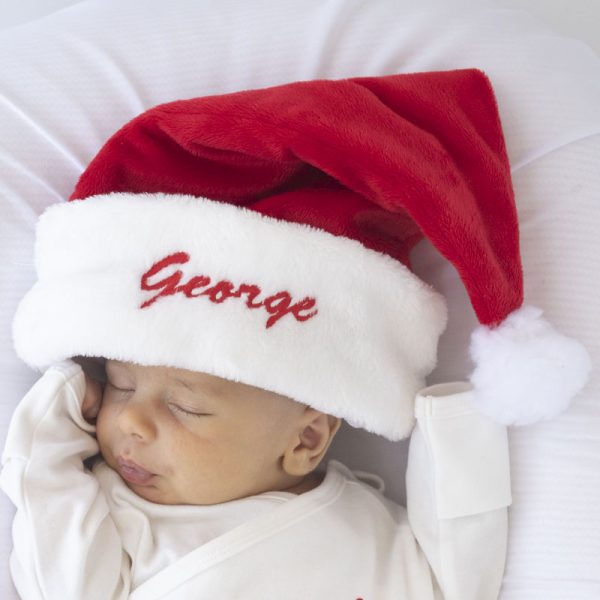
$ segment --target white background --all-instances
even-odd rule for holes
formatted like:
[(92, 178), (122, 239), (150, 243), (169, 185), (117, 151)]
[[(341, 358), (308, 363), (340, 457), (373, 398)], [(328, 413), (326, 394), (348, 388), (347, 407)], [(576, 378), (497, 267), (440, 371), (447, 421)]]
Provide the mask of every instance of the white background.
[(539, 17), (548, 23), (558, 32), (564, 35), (582, 40), (592, 47), (600, 56), (600, 0), (496, 0), (496, 4), (502, 5), (507, 7), (523, 9)]
[[(600, 0), (495, 0), (496, 4), (508, 7), (526, 10), (548, 23), (554, 30), (566, 36), (580, 39), (593, 48), (600, 56)], [(20, 24), (56, 11), (60, 9), (77, 3), (77, 0), (0, 0), (0, 30)]]
[[(417, 44), (412, 65), (463, 65), (471, 59), (473, 46), (480, 54), (481, 64), (494, 66), (504, 91), (514, 156), (518, 156), (515, 180), (528, 203), (522, 205), (526, 216), (535, 216), (536, 226), (525, 230), (530, 270), (529, 290), (568, 324), (584, 323), (581, 314), (598, 308), (594, 301), (568, 317), (573, 289), (589, 300), (599, 297), (597, 256), (593, 216), (598, 205), (598, 133), (600, 129), (600, 93), (597, 63), (577, 43), (555, 44), (557, 38), (535, 28), (512, 8), (530, 7), (536, 16), (564, 35), (573, 36), (576, 31), (600, 54), (598, 43), (600, 0), (563, 2), (548, 0), (543, 2), (498, 0), (497, 4), (506, 8), (510, 30), (503, 31), (501, 18), (482, 30), (444, 19), (427, 40), (439, 53), (428, 57)], [(600, 600), (600, 536), (598, 444), (597, 392), (591, 392), (560, 421), (530, 430), (511, 432), (514, 461), (512, 476), (516, 498), (511, 514), (511, 544), (503, 597), (509, 600)], [(158, 13), (153, 34), (168, 37), (168, 47), (183, 53), (189, 61), (174, 73), (170, 72), (173, 54), (166, 54), (147, 41), (139, 64), (148, 64), (148, 70), (133, 71), (133, 83), (127, 78), (112, 81), (111, 56), (101, 53), (78, 64), (92, 65), (85, 81), (94, 83), (90, 92), (78, 83), (71, 88), (54, 66), (62, 60), (85, 55), (87, 36), (93, 43), (107, 33), (101, 24), (97, 29), (101, 36), (92, 39), (96, 23), (92, 20), (79, 46), (50, 57), (50, 61), (38, 60), (45, 47), (40, 30), (14, 30), (13, 43), (3, 45), (2, 93), (32, 109), (22, 115), (25, 133), (33, 129), (26, 119), (32, 115), (46, 127), (20, 142), (20, 138), (0, 136), (0, 146), (6, 146), (22, 164), (45, 176), (56, 167), (52, 180), (63, 190), (69, 177), (73, 180), (107, 134), (143, 107), (169, 98), (168, 90), (177, 91), (177, 97), (190, 97), (196, 88), (184, 75), (192, 71), (197, 76), (196, 53), (185, 53), (186, 45), (196, 34), (197, 21), (181, 24), (170, 0), (153, 0)], [(186, 0), (178, 4), (233, 7), (227, 25), (235, 29), (235, 18), (244, 35), (235, 48), (262, 47), (252, 35), (262, 31), (253, 18), (259, 5), (269, 7), (270, 22), (285, 31), (286, 21), (300, 29), (299, 15), (311, 14), (307, 6), (363, 3), (367, 6), (407, 5), (406, 14), (420, 14), (422, 0), (312, 0), (291, 0), (286, 3), (281, 0)], [(64, 0), (0, 0), (0, 30), (79, 2)], [(305, 56), (309, 72), (326, 72), (349, 76), (357, 64), (355, 51), (349, 60), (338, 60), (338, 69), (321, 70), (313, 55)], [(99, 22), (113, 23), (112, 14), (124, 18), (125, 7), (145, 4), (149, 0), (94, 0), (96, 6), (108, 5), (110, 17)], [(41, 135), (49, 129), (61, 138), (66, 132), (79, 132), (71, 151), (62, 154)], [(256, 83), (257, 74), (240, 69), (219, 74), (223, 89), (248, 81)], [(90, 117), (90, 111), (103, 107), (97, 103), (98, 86), (107, 85), (118, 101)], [(427, 19), (392, 24), (398, 39), (407, 39)], [(470, 314), (464, 294), (448, 295), (457, 314), (467, 318)], [(365, 49), (371, 48), (372, 32), (366, 14), (353, 33), (355, 39), (365, 30)], [(279, 70), (260, 81), (281, 81), (297, 65), (281, 60)], [(322, 31), (329, 31), (332, 24), (343, 26), (342, 11), (331, 11), (332, 20), (323, 19)], [(442, 28), (463, 42), (457, 49), (445, 37), (437, 47), (437, 32)], [(36, 94), (37, 86), (44, 86), (46, 73), (61, 84), (56, 91), (47, 86), (44, 96)], [(225, 30), (222, 41), (206, 36), (226, 53), (232, 50), (232, 40)], [(147, 30), (147, 25), (133, 9), (127, 26)], [(68, 37), (74, 28), (82, 28), (82, 19), (73, 18), (59, 32)], [(137, 42), (118, 44), (121, 64)], [(40, 209), (49, 200), (42, 193), (31, 202), (26, 194), (27, 204)], [(23, 227), (14, 238), (22, 248), (31, 241)], [(543, 212), (549, 198), (569, 198), (569, 202), (554, 203), (555, 211)], [(25, 390), (30, 373), (21, 368), (23, 379), (18, 383), (11, 372), (11, 381)], [(487, 36), (494, 37), (496, 31), (508, 34), (486, 47)], [(291, 47), (293, 41), (279, 35), (281, 51)], [(18, 61), (23, 46), (29, 49), (28, 60)], [(590, 339), (590, 347), (599, 348), (600, 335)], [(397, 65), (377, 56), (374, 64)], [(589, 332), (598, 321), (597, 317), (584, 324)], [(571, 244), (576, 232), (586, 244)], [(244, 65), (256, 65), (255, 55), (250, 55)], [(0, 563), (0, 576), (7, 561), (8, 550)], [(16, 307), (17, 284), (10, 289)], [(459, 0), (434, 0), (452, 6)], [(14, 75), (8, 71), (14, 51)], [(528, 43), (517, 43), (520, 30)], [(78, 90), (73, 99), (63, 90)], [(5, 407), (12, 396), (3, 394)], [(209, 63), (205, 75), (215, 73)], [(458, 333), (460, 320), (455, 320), (454, 331)], [(51, 170), (45, 160), (54, 159)], [(575, 216), (590, 214), (578, 222)], [(450, 360), (445, 372), (453, 372)], [(304, 53), (300, 43), (296, 55)], [(164, 69), (156, 76), (156, 65)], [(581, 210), (573, 213), (574, 202)], [(219, 32), (226, 25), (217, 22)], [(516, 44), (510, 44), (512, 30)], [(545, 86), (531, 85), (538, 80)]]

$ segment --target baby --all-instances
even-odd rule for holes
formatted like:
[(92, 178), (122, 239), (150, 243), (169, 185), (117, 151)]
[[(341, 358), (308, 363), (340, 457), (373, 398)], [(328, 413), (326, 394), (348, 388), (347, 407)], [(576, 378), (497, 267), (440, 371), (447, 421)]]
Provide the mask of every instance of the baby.
[(103, 392), (98, 381), (86, 374), (86, 393), (82, 406), (83, 418), (96, 424), (96, 435), (103, 458), (136, 494), (147, 500), (162, 504), (211, 505), (276, 490), (300, 495), (321, 483), (315, 472), (341, 423), (340, 419), (325, 414), (277, 393), (203, 373), (164, 367), (150, 367), (114, 360), (106, 360), (106, 385)]
[(106, 383), (102, 385), (102, 361), (79, 357), (52, 365), (25, 396), (13, 416), (4, 452), (0, 485), (17, 507), (13, 533), (12, 576), (21, 598), (107, 600), (133, 598), (305, 599), (491, 599), (498, 596), (504, 566), (510, 493), (506, 429), (478, 414), (472, 407), (470, 386), (462, 382), (424, 388), (414, 401), (417, 426), (412, 434), (407, 475), (408, 511), (369, 485), (369, 474), (354, 473), (339, 461), (328, 460), (325, 471), (316, 470), (342, 421), (280, 394), (201, 372), (106, 359)]
[[(43, 374), (15, 409), (3, 454), (0, 484), (17, 508), (13, 529), (12, 577), (22, 598), (61, 600), (167, 599), (320, 600), (494, 600), (500, 591), (506, 551), (507, 511), (511, 498), (506, 424), (532, 422), (558, 414), (584, 383), (565, 384), (576, 363), (587, 364), (573, 341), (564, 344), (535, 307), (523, 305), (523, 282), (510, 171), (494, 95), (487, 77), (477, 69), (304, 82), (167, 103), (142, 113), (110, 138), (82, 175), (69, 202), (53, 205), (40, 216), (36, 232), (37, 282), (20, 303), (12, 328), (17, 355)], [(473, 333), (471, 351), (476, 367), (469, 380), (425, 387), (425, 378), (436, 366), (437, 342), (448, 321), (445, 299), (410, 270), (410, 251), (425, 236), (454, 264), (461, 276), (480, 324)], [(342, 421), (395, 441), (410, 436), (405, 508), (385, 497), (376, 477), (355, 472), (337, 460), (323, 460)]]

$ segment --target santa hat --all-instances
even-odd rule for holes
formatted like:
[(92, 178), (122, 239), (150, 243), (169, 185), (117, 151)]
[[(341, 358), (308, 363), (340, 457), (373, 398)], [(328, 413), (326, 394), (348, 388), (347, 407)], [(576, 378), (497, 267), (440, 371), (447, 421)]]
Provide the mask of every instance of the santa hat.
[(38, 281), (21, 302), (14, 320), (14, 343), (20, 358), (39, 370), (73, 355), (100, 356), (150, 365), (161, 365), (206, 372), (277, 392), (391, 439), (406, 437), (413, 426), (413, 399), (436, 364), (437, 342), (448, 321), (445, 299), (410, 270), (409, 252), (424, 235), (457, 269), (481, 325), (472, 334), (474, 400), (482, 411), (504, 424), (530, 423), (559, 414), (586, 384), (591, 360), (581, 344), (554, 331), (538, 308), (524, 305), (517, 218), (506, 150), (492, 86), (481, 70), (463, 70), (302, 82), (167, 103), (144, 112), (113, 134), (82, 175), (68, 202), (50, 206), (38, 219), (35, 258)]

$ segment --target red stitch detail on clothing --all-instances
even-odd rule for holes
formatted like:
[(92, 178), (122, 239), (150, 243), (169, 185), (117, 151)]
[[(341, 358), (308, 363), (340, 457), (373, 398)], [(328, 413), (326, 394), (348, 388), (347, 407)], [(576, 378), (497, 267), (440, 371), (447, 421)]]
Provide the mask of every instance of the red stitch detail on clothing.
[(197, 294), (192, 293), (195, 288), (199, 288), (208, 285), (211, 281), (210, 277), (202, 275), (200, 276), (194, 276), (186, 285), (181, 287), (181, 291), (189, 298), (197, 297), (203, 294), (204, 292)]
[(222, 280), (217, 283), (212, 287), (204, 291), (199, 295), (207, 295), (212, 302), (217, 303), (221, 303), (231, 296), (233, 290), (235, 286), (230, 282), (226, 280)]
[(318, 309), (308, 313), (302, 314), (316, 306), (316, 298), (306, 297), (296, 303), (292, 303), (292, 296), (288, 291), (284, 290), (267, 297), (261, 302), (255, 302), (256, 297), (263, 292), (258, 285), (243, 283), (234, 291), (235, 285), (227, 280), (222, 280), (201, 292), (195, 294), (194, 291), (211, 283), (211, 278), (206, 275), (195, 275), (186, 283), (179, 285), (183, 276), (183, 272), (178, 270), (161, 280), (153, 283), (149, 282), (150, 277), (156, 275), (163, 269), (173, 264), (186, 264), (190, 259), (189, 253), (177, 252), (163, 258), (155, 263), (141, 277), (141, 289), (145, 291), (160, 290), (158, 294), (143, 303), (140, 308), (146, 308), (150, 306), (162, 296), (174, 295), (179, 292), (183, 293), (186, 298), (195, 298), (206, 295), (210, 301), (217, 304), (222, 303), (230, 297), (241, 298), (242, 294), (248, 294), (245, 304), (247, 308), (254, 309), (262, 307), (271, 315), (266, 323), (267, 330), (287, 314), (291, 314), (298, 322), (303, 322), (318, 314)]
[(261, 291), (259, 287), (255, 285), (245, 284), (240, 284), (239, 288), (233, 295), (236, 297), (241, 297), (242, 294), (247, 293), (248, 297), (246, 302), (246, 306), (251, 309), (258, 308), (264, 305), (260, 302), (255, 304), (252, 303), (256, 296), (260, 294)]
[(143, 274), (141, 281), (141, 290), (151, 290), (163, 288), (161, 292), (149, 300), (143, 303), (140, 308), (146, 308), (156, 301), (160, 297), (174, 294), (181, 289), (176, 287), (180, 280), (183, 274), (179, 269), (170, 276), (153, 284), (148, 283), (148, 278), (157, 273), (165, 267), (171, 264), (176, 263), (184, 264), (190, 259), (189, 255), (184, 252), (179, 252), (165, 257), (153, 265), (147, 272)]

